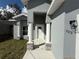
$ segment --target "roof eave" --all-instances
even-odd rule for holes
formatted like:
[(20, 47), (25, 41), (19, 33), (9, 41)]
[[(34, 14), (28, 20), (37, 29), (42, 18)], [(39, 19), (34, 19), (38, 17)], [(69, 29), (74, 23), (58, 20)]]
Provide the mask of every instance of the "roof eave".
[(47, 15), (51, 15), (52, 14), (61, 6), (64, 1), (65, 0), (52, 0), (51, 4), (48, 10)]
[(26, 13), (22, 13), (13, 17), (12, 18), (14, 19), (19, 17), (23, 15), (27, 17), (27, 14)]

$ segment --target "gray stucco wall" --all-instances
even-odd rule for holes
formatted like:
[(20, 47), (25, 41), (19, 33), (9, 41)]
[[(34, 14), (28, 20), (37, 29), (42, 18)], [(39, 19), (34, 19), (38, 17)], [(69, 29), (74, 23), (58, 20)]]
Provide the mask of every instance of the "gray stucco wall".
[(71, 58), (75, 59), (75, 55), (76, 49), (75, 51), (76, 45), (76, 35), (72, 30), (69, 23), (71, 20), (77, 20), (77, 15), (79, 11), (78, 9), (76, 10), (75, 10), (72, 12), (66, 14), (65, 19), (65, 32), (64, 45), (64, 54), (65, 58)]
[[(65, 2), (62, 5), (54, 14), (50, 15), (49, 19), (50, 18), (50, 22), (51, 20), (54, 21), (56, 18), (60, 17), (60, 16), (62, 13), (65, 13), (65, 17), (64, 18), (65, 18), (65, 24), (64, 24), (65, 30), (64, 30), (64, 50), (63, 50), (63, 56), (64, 56), (64, 59), (68, 59), (68, 58), (75, 59), (75, 53), (76, 51), (75, 51), (75, 47), (77, 46), (75, 44), (76, 44), (76, 34), (72, 30), (69, 23), (71, 20), (78, 20), (76, 19), (77, 18), (77, 14), (79, 14), (79, 6), (78, 5), (79, 5), (79, 0), (65, 0)], [(63, 16), (63, 14), (61, 18), (58, 19), (61, 21), (61, 23), (63, 22), (61, 20)], [(51, 35), (52, 37), (51, 38), (52, 40), (55, 40), (53, 39), (53, 35)], [(52, 47), (53, 47), (53, 43), (55, 43), (52, 41)], [(54, 30), (51, 30), (51, 34), (53, 33), (52, 31)], [(53, 26), (53, 25), (56, 26), (56, 25), (53, 24), (52, 26)], [(61, 27), (62, 29), (61, 30), (63, 29), (63, 27)], [(52, 29), (55, 29), (52, 27)], [(59, 40), (62, 38), (59, 38)], [(62, 42), (62, 41), (59, 41), (59, 42)], [(60, 35), (62, 35), (62, 33)], [(57, 36), (58, 38), (59, 36)], [(54, 34), (54, 35), (56, 35)], [(56, 21), (57, 22), (57, 21)], [(53, 22), (52, 22), (53, 23)], [(55, 32), (54, 32), (55, 33)], [(63, 47), (62, 47), (63, 48)], [(58, 52), (57, 52), (58, 53)]]
[[(71, 20), (77, 20), (77, 14), (79, 14), (79, 5), (78, 7), (79, 3), (79, 0), (66, 0), (65, 7), (66, 16), (65, 17), (65, 32), (66, 30), (65, 34), (64, 45), (64, 57), (67, 58), (75, 59), (75, 55), (76, 49), (75, 51), (76, 45), (76, 35), (72, 30), (69, 23)], [(68, 29), (69, 32), (67, 32)], [(71, 3), (71, 1), (72, 1), (72, 2)], [(71, 33), (72, 33), (72, 34), (71, 35)]]

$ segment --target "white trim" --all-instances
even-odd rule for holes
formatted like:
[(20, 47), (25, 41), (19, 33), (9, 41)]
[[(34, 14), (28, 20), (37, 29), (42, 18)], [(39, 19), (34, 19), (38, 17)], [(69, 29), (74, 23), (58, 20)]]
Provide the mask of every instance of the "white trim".
[(10, 19), (7, 21), (17, 21), (14, 19)]
[(64, 1), (65, 0), (52, 0), (51, 4), (48, 10), (47, 15), (53, 14), (61, 5)]
[(11, 18), (16, 18), (22, 16), (23, 15), (27, 17), (27, 14), (26, 13), (22, 13), (18, 15), (17, 15)]

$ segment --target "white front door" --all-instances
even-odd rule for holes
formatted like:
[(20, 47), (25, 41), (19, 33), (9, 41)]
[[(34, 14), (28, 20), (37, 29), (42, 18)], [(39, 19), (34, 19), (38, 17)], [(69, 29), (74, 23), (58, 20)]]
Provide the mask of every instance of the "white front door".
[(45, 42), (44, 37), (44, 25), (36, 25), (35, 29), (36, 35), (35, 36), (36, 40), (35, 38), (36, 42), (36, 43), (41, 44)]

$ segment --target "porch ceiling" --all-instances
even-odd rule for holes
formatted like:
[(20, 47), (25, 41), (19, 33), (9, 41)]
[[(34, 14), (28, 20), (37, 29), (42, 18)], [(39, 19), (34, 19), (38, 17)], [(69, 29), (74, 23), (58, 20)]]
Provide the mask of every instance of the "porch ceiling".
[(52, 1), (47, 13), (49, 15), (53, 14), (61, 5), (64, 1), (65, 0), (52, 0)]

